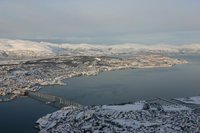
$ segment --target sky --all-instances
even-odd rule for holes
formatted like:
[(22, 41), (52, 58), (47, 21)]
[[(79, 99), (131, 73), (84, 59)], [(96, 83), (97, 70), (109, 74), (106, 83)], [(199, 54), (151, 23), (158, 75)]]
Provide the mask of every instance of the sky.
[(45, 40), (62, 40), (70, 42), (85, 43), (155, 43), (196, 43), (200, 42), (200, 0), (0, 0), (0, 38), (20, 39)]

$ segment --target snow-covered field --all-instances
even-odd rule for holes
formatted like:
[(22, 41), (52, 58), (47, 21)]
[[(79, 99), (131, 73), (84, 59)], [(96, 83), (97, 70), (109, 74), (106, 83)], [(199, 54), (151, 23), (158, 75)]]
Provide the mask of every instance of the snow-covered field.
[[(46, 132), (63, 132), (61, 133), (70, 132), (79, 132), (77, 133), (86, 132), (92, 132), (99, 133), (106, 132), (110, 133), (115, 132), (120, 132), (128, 133), (130, 132), (145, 133), (153, 132), (158, 133), (178, 133), (187, 132), (196, 133), (200, 132), (200, 114), (193, 112), (193, 110), (187, 107), (180, 105), (160, 105), (157, 103), (146, 103), (145, 101), (141, 101), (132, 104), (118, 105), (88, 106), (82, 108), (78, 108), (71, 106), (62, 108), (62, 109), (51, 114), (49, 114), (41, 118), (36, 122), (41, 133)], [(195, 99), (200, 98), (196, 97)]]
[(195, 97), (181, 98), (177, 98), (177, 100), (178, 100), (185, 103), (194, 104), (200, 105), (200, 96), (195, 96)]
[(174, 53), (183, 54), (199, 54), (200, 52), (200, 44), (191, 44), (178, 46), (172, 45), (166, 45), (162, 44), (158, 45), (151, 45), (131, 44), (127, 44), (105, 45), (83, 44), (56, 44), (45, 42), (38, 42), (23, 40), (18, 40), (0, 39), (0, 57), (13, 57), (17, 58), (32, 57), (46, 57), (60, 55), (64, 54), (67, 55), (114, 55), (142, 53), (157, 53), (155, 54), (164, 53), (169, 54)]

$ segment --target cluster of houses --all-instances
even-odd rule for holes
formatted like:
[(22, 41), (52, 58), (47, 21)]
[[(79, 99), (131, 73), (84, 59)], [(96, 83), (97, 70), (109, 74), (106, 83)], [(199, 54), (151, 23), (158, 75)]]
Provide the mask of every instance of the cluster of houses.
[(66, 57), (64, 56), (59, 58), (45, 59), (40, 60), (28, 61), (22, 63), (14, 64), (8, 64), (0, 65), (0, 96), (5, 96), (11, 94), (17, 96), (26, 94), (27, 91), (36, 91), (40, 89), (44, 85), (48, 85), (59, 84), (63, 85), (62, 80), (76, 76), (87, 75), (87, 76), (91, 75), (95, 75), (103, 71), (107, 71), (123, 69), (129, 68), (162, 67), (169, 67), (173, 64), (181, 64), (186, 62), (179, 60), (161, 56), (159, 55), (151, 55), (149, 56), (139, 56), (135, 58), (131, 58), (125, 59), (126, 58), (102, 57), (81, 56), (73, 57)]
[(105, 132), (124, 132), (129, 133), (127, 132), (146, 133), (155, 132), (159, 133), (174, 132), (178, 133), (189, 132), (198, 133), (200, 130), (200, 115), (194, 112), (189, 108), (185, 107), (181, 105), (161, 105), (158, 103), (150, 104), (145, 101), (141, 102), (135, 103), (132, 104), (118, 105), (89, 106), (80, 109), (72, 106), (64, 108), (51, 114), (49, 114), (41, 118), (37, 121), (38, 127), (40, 132), (79, 132), (77, 133), (86, 132), (94, 132), (98, 133)]

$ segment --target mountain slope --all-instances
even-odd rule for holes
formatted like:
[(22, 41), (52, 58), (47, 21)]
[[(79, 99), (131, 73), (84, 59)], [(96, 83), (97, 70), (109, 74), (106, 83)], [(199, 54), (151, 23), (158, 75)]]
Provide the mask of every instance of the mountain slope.
[(55, 55), (52, 48), (50, 46), (52, 45), (47, 43), (41, 43), (29, 41), (21, 40), (13, 40), (1, 39), (0, 42), (0, 56), (18, 57), (41, 57), (51, 55)]

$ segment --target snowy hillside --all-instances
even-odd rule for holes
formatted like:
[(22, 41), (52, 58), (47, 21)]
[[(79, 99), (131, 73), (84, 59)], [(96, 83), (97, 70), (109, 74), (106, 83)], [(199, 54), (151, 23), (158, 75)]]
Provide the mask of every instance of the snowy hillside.
[(104, 132), (112, 133), (110, 132), (137, 133), (181, 133), (186, 132), (191, 133), (195, 133), (199, 132), (200, 124), (199, 109), (198, 107), (200, 103), (199, 96), (189, 98), (191, 103), (195, 101), (196, 105), (196, 109), (187, 107), (183, 105), (179, 104), (170, 104), (165, 101), (155, 102), (150, 102), (142, 101), (130, 104), (118, 105), (113, 105), (91, 106), (86, 106), (82, 108), (79, 108), (72, 106), (65, 107), (60, 110), (53, 113), (47, 115), (37, 120), (36, 125), (37, 123), (40, 133), (49, 132), (93, 132), (97, 133)]
[(167, 54), (200, 54), (200, 44), (193, 44), (177, 46), (167, 45), (152, 45), (148, 46), (137, 44), (129, 44), (107, 45), (103, 45), (81, 44), (56, 44), (44, 42), (36, 42), (24, 40), (16, 40), (0, 39), (0, 57), (14, 57), (18, 58), (23, 57), (46, 57), (60, 55), (113, 55), (125, 54), (146, 53), (153, 53), (158, 54), (162, 53)]
[(39, 43), (30, 41), (18, 40), (13, 40), (1, 39), (0, 42), (0, 57), (8, 57), (6, 56), (13, 57), (40, 57), (52, 55), (52, 56), (55, 55), (54, 51), (54, 47), (57, 48), (54, 45), (46, 43)]

